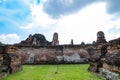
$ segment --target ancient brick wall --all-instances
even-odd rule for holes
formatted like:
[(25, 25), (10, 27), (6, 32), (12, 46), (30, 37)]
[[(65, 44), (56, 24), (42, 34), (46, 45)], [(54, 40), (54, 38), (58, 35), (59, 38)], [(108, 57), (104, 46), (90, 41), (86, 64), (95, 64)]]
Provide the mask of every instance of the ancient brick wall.
[[(102, 44), (97, 46), (93, 49), (93, 51), (92, 55), (90, 55), (89, 63), (90, 65), (88, 69), (90, 71), (96, 73), (98, 73), (104, 77), (108, 80), (118, 80), (120, 71), (120, 44), (115, 44), (113, 43), (117, 43), (113, 41), (112, 43), (110, 42), (106, 44)], [(106, 48), (107, 51), (105, 52), (104, 53), (105, 49), (100, 47), (103, 47), (103, 45), (104, 45), (108, 46)]]
[(76, 45), (60, 45), (56, 46), (18, 46), (18, 51), (17, 53), (21, 56), (22, 64), (35, 64), (50, 63), (87, 63), (87, 59), (89, 56), (88, 51), (84, 49), (80, 47), (82, 46)]
[(11, 46), (12, 45), (7, 45), (5, 46), (0, 46), (0, 80), (2, 79), (2, 77), (16, 72), (19, 71), (23, 70), (22, 69), (21, 62), (21, 58), (17, 53), (17, 49), (18, 51), (17, 47)]

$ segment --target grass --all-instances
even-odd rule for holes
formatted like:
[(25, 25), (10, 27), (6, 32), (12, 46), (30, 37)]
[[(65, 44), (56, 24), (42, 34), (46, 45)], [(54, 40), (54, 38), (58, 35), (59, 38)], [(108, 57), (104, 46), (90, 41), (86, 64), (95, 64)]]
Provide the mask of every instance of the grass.
[(87, 64), (74, 64), (70, 65), (59, 65), (58, 69), (58, 73), (56, 75), (55, 73), (57, 70), (57, 65), (23, 65), (23, 71), (18, 72), (14, 74), (10, 75), (6, 78), (2, 79), (5, 80), (105, 80), (103, 79), (102, 79), (91, 73), (87, 71), (87, 69), (89, 65)]

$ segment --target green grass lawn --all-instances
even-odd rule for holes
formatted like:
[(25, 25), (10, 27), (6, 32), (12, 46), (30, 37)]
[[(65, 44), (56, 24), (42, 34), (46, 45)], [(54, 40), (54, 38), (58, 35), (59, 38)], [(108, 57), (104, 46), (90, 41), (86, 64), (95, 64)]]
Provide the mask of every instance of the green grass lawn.
[(58, 69), (58, 73), (56, 75), (55, 73), (57, 70), (57, 66), (55, 65), (23, 65), (23, 71), (18, 72), (14, 74), (10, 75), (6, 78), (2, 79), (5, 80), (105, 80), (103, 79), (102, 79), (91, 73), (87, 71), (87, 69), (89, 65), (87, 64), (73, 64), (71, 65), (59, 65)]

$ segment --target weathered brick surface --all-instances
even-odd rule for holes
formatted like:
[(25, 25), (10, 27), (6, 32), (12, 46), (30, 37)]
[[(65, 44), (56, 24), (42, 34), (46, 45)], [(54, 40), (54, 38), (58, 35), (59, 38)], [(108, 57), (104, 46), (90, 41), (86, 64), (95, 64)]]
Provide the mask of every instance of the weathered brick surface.
[[(107, 51), (104, 50), (104, 48), (100, 48), (95, 50), (94, 48), (93, 52), (95, 52), (91, 55), (90, 56), (89, 62), (90, 66), (88, 69), (90, 71), (96, 73), (96, 72), (99, 73), (100, 72), (100, 68), (102, 68), (105, 70), (102, 70), (102, 73), (106, 73), (107, 70), (107, 73), (110, 73), (108, 74), (106, 74), (104, 75), (100, 73), (100, 74), (106, 78), (108, 80), (117, 80), (115, 78), (113, 79), (112, 75), (113, 76), (114, 76), (118, 78), (119, 75), (118, 75), (120, 72), (120, 46), (119, 48), (120, 44), (119, 43), (120, 39), (119, 38), (111, 41), (108, 42), (110, 43), (107, 43)], [(96, 49), (98, 47), (97, 45)], [(102, 45), (104, 45), (103, 43)], [(99, 50), (101, 51), (98, 51)], [(118, 76), (115, 76), (116, 75)]]
[(3, 76), (10, 75), (8, 74), (14, 73), (18, 71), (21, 71), (22, 69), (21, 63), (21, 59), (19, 55), (16, 53), (17, 49), (17, 48), (13, 46), (9, 46), (7, 45), (5, 46), (0, 46), (0, 80), (1, 80)]
[(55, 62), (64, 63), (85, 63), (87, 62), (87, 58), (89, 58), (89, 54), (88, 53), (85, 49), (81, 49), (81, 47), (75, 48), (73, 47), (75, 46), (71, 47), (65, 47), (64, 45), (61, 47), (64, 47), (62, 50), (57, 48), (60, 46), (38, 46), (37, 48), (33, 46), (25, 47), (26, 46), (21, 46), (21, 48), (19, 48), (17, 53), (21, 56), (22, 62), (22, 64), (34, 64), (49, 63), (57, 63)]

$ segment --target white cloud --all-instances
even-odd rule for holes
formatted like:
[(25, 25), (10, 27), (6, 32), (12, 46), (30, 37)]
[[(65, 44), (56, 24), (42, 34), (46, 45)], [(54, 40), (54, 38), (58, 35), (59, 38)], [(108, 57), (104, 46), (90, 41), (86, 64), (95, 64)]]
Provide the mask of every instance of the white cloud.
[(48, 25), (50, 25), (54, 23), (56, 21), (48, 17), (48, 15), (42, 11), (42, 4), (40, 5), (35, 5), (31, 7), (32, 15), (33, 20), (33, 24), (35, 24), (35, 26), (43, 27), (45, 27), (43, 28), (48, 27)]
[[(61, 44), (69, 44), (71, 39), (73, 39), (75, 44), (80, 44), (83, 40), (86, 43), (92, 43), (90, 42), (95, 41), (97, 36), (96, 35), (99, 30), (100, 32), (100, 30), (105, 32), (106, 39), (109, 40), (113, 39), (117, 37), (119, 37), (118, 33), (113, 33), (115, 34), (109, 32), (110, 29), (115, 26), (119, 26), (120, 21), (112, 21), (112, 19), (114, 16), (107, 14), (106, 9), (106, 3), (102, 2), (92, 4), (82, 9), (76, 13), (68, 15), (62, 16), (61, 18), (57, 19), (53, 19), (48, 16), (44, 11), (43, 13), (42, 5), (42, 1), (40, 5), (35, 5), (37, 4), (32, 5), (31, 8), (32, 22), (26, 25), (21, 27), (21, 29), (25, 29), (29, 31), (29, 33), (30, 35), (30, 32), (35, 33), (37, 32), (35, 31), (39, 31), (40, 34), (44, 34), (47, 40), (52, 40), (52, 37), (54, 32), (58, 32), (59, 38), (60, 45)], [(43, 30), (45, 31), (42, 31)]]
[(20, 29), (28, 30), (33, 28), (33, 23), (30, 23), (25, 26), (20, 26)]
[(107, 30), (109, 31), (105, 34), (108, 35), (105, 37), (109, 40), (115, 39), (120, 37), (120, 20), (115, 20), (117, 21), (112, 21), (110, 26), (112, 26)]
[(83, 9), (77, 13), (72, 15), (64, 16), (60, 19), (59, 18), (58, 26), (60, 26), (56, 28), (56, 30), (59, 34), (60, 42), (64, 44), (67, 43), (69, 44), (71, 39), (75, 40), (74, 41), (74, 43), (79, 44), (83, 41), (87, 43), (91, 43), (92, 41), (96, 40), (96, 35), (97, 31), (100, 31), (101, 30), (105, 32), (110, 28), (113, 26), (111, 22), (112, 22), (111, 20), (112, 16), (107, 14), (106, 11), (105, 6), (107, 5), (104, 3), (95, 3)]
[(38, 5), (39, 4), (34, 4), (30, 5), (31, 7), (31, 22), (30, 22), (26, 25), (20, 26), (20, 29), (25, 30), (26, 33), (24, 34), (28, 34), (26, 35), (37, 33), (44, 34), (47, 39), (48, 40), (52, 40), (52, 37), (53, 33), (55, 32), (52, 32), (52, 34), (48, 34), (55, 28), (53, 27), (56, 27), (57, 20), (50, 18), (49, 17), (43, 10), (42, 7), (44, 6), (42, 4), (44, 1), (45, 0), (41, 1), (42, 2)]
[(20, 37), (16, 34), (1, 34), (0, 37), (0, 42), (7, 44), (12, 44), (20, 42)]
[(56, 20), (49, 18), (47, 14), (42, 11), (42, 3), (38, 5), (37, 4), (31, 5), (31, 16), (32, 22), (28, 23), (27, 25), (19, 27), (22, 29), (26, 29), (31, 30), (32, 28), (32, 30), (36, 28), (44, 29), (50, 27), (48, 26), (56, 23)]

